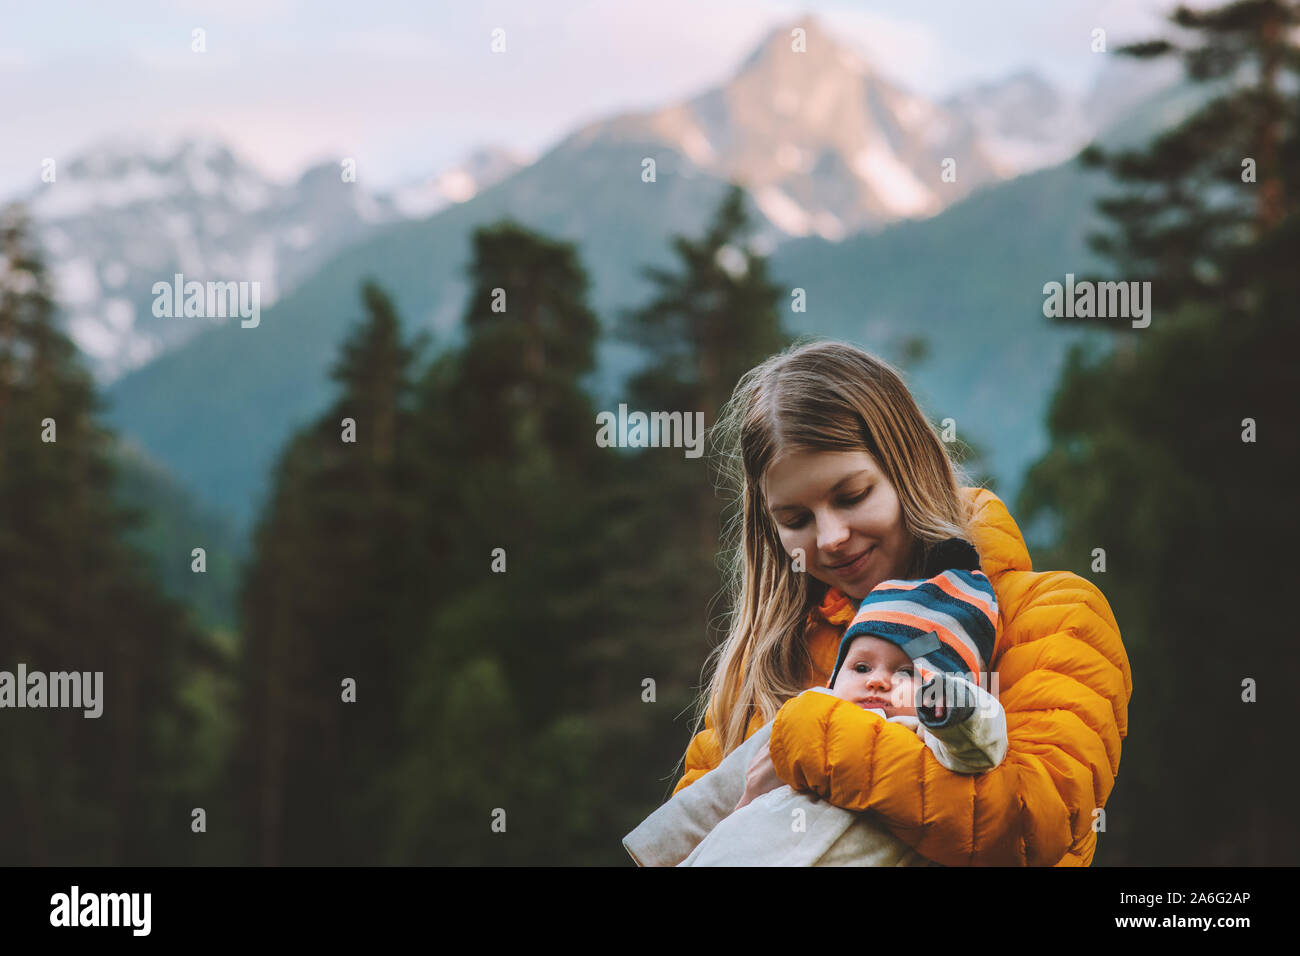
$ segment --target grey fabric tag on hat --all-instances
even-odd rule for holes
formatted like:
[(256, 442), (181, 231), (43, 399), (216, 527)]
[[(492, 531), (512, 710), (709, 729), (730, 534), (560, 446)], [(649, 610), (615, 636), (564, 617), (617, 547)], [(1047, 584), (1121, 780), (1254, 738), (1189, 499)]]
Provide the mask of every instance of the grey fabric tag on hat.
[(904, 645), (900, 648), (914, 660), (938, 649), (943, 646), (935, 630), (924, 635), (913, 639)]

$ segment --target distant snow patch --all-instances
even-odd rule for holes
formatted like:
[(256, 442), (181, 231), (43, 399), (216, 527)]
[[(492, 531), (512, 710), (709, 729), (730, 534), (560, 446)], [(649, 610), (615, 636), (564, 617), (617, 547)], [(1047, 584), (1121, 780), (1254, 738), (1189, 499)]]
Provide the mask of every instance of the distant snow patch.
[(923, 215), (935, 210), (938, 205), (933, 195), (908, 167), (901, 162), (889, 147), (879, 142), (873, 142), (862, 148), (853, 158), (852, 167), (855, 173), (872, 188), (878, 198), (893, 214), (901, 216)]
[(152, 338), (138, 337), (128, 341), (126, 350), (125, 363), (129, 368), (136, 368), (146, 363), (162, 350), (162, 344), (159, 340)]
[(681, 133), (680, 142), (688, 157), (698, 165), (709, 165), (716, 161), (716, 155), (709, 141), (696, 126), (690, 125)]
[(222, 178), (208, 168), (203, 156), (192, 154), (187, 158), (185, 169), (189, 182), (198, 193), (205, 196), (211, 196), (217, 194), (222, 188)]
[(48, 221), (81, 216), (92, 210), (123, 208), (138, 202), (158, 200), (176, 192), (176, 182), (147, 169), (139, 168), (118, 179), (59, 180), (36, 192), (30, 204), (35, 218)]
[(74, 306), (82, 306), (94, 304), (99, 298), (100, 288), (93, 260), (84, 256), (68, 260), (54, 267), (54, 281), (56, 294), (60, 302)]
[(71, 240), (63, 230), (56, 228), (47, 228), (41, 232), (41, 242), (47, 252), (56, 257), (63, 257), (71, 251), (73, 244)]
[(107, 323), (119, 333), (128, 331), (133, 324), (135, 317), (134, 309), (129, 301), (121, 298), (111, 298), (105, 303), (103, 311)]
[(819, 211), (814, 218), (814, 228), (817, 233), (828, 240), (837, 241), (845, 236), (846, 230), (844, 224), (834, 215), (827, 211)]
[(903, 94), (892, 99), (891, 105), (898, 119), (903, 126), (913, 128), (934, 120), (937, 112), (932, 104), (914, 96)]
[[(448, 201), (437, 181), (428, 180), (404, 186), (389, 194), (388, 201), (398, 214), (407, 218), (424, 218), (446, 206)], [(452, 188), (461, 191), (470, 190), (469, 196), (473, 195), (473, 180), (460, 170), (444, 173), (440, 180), (451, 180), (455, 184)], [(467, 184), (461, 180), (469, 180)]]
[(448, 200), (452, 202), (464, 202), (476, 195), (478, 188), (477, 184), (472, 176), (462, 169), (455, 169), (445, 172), (438, 180), (438, 187), (441, 194)]
[(164, 211), (159, 214), (162, 230), (167, 237), (173, 240), (177, 240), (191, 235), (193, 231), (193, 226), (188, 216), (183, 213)]
[(241, 176), (228, 186), (231, 202), (243, 212), (252, 212), (267, 206), (272, 200), (273, 192), (268, 185), (250, 176)]
[(755, 203), (767, 218), (775, 225), (788, 234), (798, 236), (808, 235), (810, 228), (810, 218), (807, 212), (795, 202), (780, 188), (769, 185), (758, 190), (754, 195)]
[(856, 55), (849, 51), (840, 48), (838, 56), (840, 63), (847, 69), (859, 75), (865, 75), (867, 72), (866, 64)]
[(775, 157), (777, 164), (787, 171), (806, 172), (810, 170), (812, 166), (811, 156), (809, 152), (790, 143), (783, 143), (778, 149)]
[(247, 257), (247, 276), (249, 280), (260, 282), (260, 305), (264, 308), (270, 305), (278, 295), (274, 278), (277, 274), (277, 263), (274, 243), (270, 237), (260, 236)]
[(124, 263), (113, 261), (103, 265), (101, 277), (106, 287), (110, 289), (120, 288), (126, 281), (128, 277), (128, 271)]
[(84, 314), (76, 314), (69, 323), (69, 334), (80, 349), (96, 359), (105, 360), (111, 357), (117, 350), (119, 340), (96, 316)]

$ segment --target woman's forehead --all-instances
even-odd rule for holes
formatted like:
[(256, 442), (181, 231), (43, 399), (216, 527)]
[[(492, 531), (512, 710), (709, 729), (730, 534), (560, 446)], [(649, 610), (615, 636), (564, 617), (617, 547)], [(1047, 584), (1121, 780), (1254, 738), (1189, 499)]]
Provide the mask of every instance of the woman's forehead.
[(874, 472), (878, 470), (868, 452), (820, 451), (799, 451), (782, 454), (770, 463), (763, 477), (763, 484), (766, 492), (785, 491), (796, 493), (812, 493), (827, 490), (845, 479), (863, 471)]

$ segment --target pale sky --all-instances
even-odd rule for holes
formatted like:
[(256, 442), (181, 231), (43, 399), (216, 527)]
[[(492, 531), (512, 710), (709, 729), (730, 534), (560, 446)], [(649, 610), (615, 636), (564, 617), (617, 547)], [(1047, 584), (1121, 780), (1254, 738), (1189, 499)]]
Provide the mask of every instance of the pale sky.
[[(937, 97), (976, 80), (994, 79), (1028, 66), (1070, 90), (1086, 89), (1102, 60), (1088, 48), (1092, 29), (1105, 28), (1111, 48), (1157, 31), (1170, 4), (1154, 0), (810, 0), (653, 0), (169, 0), (0, 0), (0, 197), (36, 186), (43, 157), (67, 159), (101, 137), (126, 133), (135, 138), (197, 134), (223, 138), (244, 158), (283, 182), (314, 161), (356, 156), (360, 178), (376, 189), (438, 171), (482, 144), (504, 145), (536, 156), (582, 123), (628, 109), (652, 107), (683, 98), (725, 79), (769, 30), (811, 12), (836, 36), (865, 55), (879, 72), (918, 92)], [(505, 29), (506, 53), (491, 53), (491, 34)], [(191, 51), (193, 29), (205, 30), (206, 53)]]

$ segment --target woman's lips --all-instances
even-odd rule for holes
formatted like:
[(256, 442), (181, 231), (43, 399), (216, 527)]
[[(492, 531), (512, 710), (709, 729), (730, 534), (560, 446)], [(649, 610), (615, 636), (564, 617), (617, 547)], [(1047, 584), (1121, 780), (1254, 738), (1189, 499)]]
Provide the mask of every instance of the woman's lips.
[(856, 558), (844, 564), (830, 566), (832, 571), (833, 570), (840, 574), (854, 574), (861, 571), (867, 560), (874, 551), (875, 546), (872, 546)]

